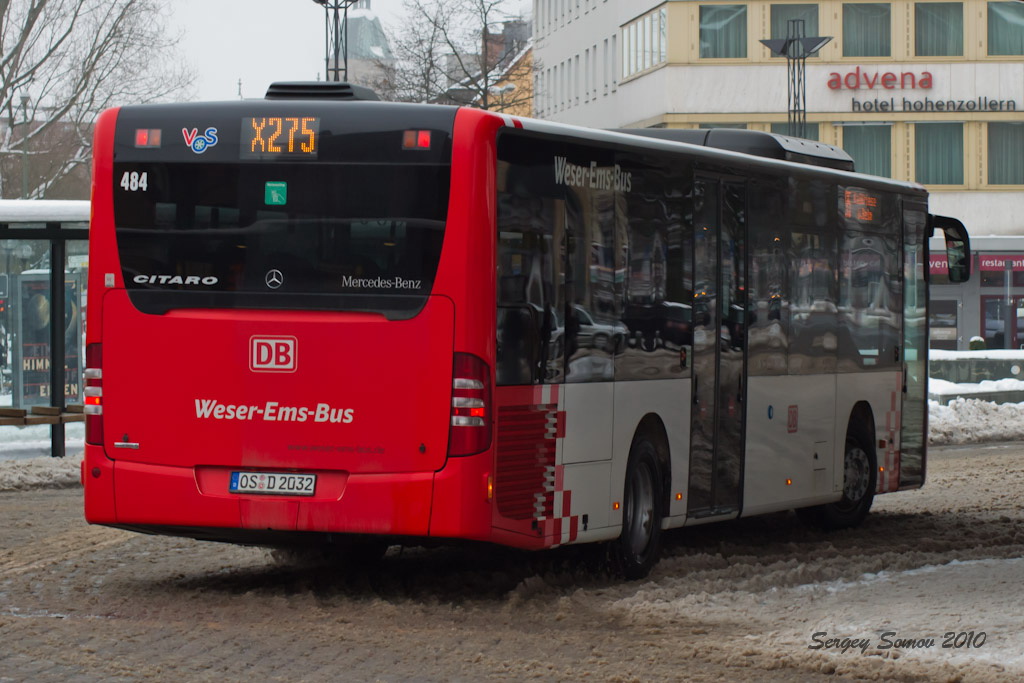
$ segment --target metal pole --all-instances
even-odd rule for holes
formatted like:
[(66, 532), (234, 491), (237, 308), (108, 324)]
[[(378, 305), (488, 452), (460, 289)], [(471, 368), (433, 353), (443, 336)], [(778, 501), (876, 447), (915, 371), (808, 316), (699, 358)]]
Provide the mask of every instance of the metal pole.
[(805, 138), (805, 89), (804, 74), (806, 58), (803, 47), (804, 29), (804, 19), (793, 19), (788, 21), (787, 28), (787, 47), (786, 56), (790, 73), (789, 84), (789, 112), (788, 117), (790, 134), (801, 138)]
[(347, 29), (348, 10), (352, 3), (348, 1), (344, 6), (342, 22), (339, 34), (341, 47), (343, 55), (343, 74), (341, 80), (348, 81), (348, 52)]
[(329, 80), (337, 82), (342, 81), (341, 52), (341, 36), (340, 5), (337, 3), (333, 3), (331, 9), (332, 14), (329, 23), (330, 25), (328, 29), (331, 33), (330, 38), (332, 55), (331, 56), (332, 63), (330, 72), (332, 76)]
[(1013, 308), (1012, 293), (1013, 259), (1006, 259), (1004, 263), (1005, 272), (1006, 290), (1005, 314), (1003, 317), (1004, 332), (1003, 349), (1009, 349), (1013, 348), (1011, 335), (1014, 334), (1014, 330), (1011, 326), (1011, 316), (1014, 312)]
[(807, 38), (804, 34), (804, 19), (792, 19), (787, 22), (787, 37), (763, 39), (760, 42), (770, 49), (773, 55), (785, 56), (787, 63), (787, 97), (788, 101), (787, 124), (789, 134), (797, 137), (806, 138), (806, 59), (830, 41), (832, 37), (817, 37)]
[(313, 0), (325, 8), (325, 80), (337, 82), (347, 80), (348, 76), (347, 22), (348, 9), (358, 1), (356, 0)]
[[(62, 239), (52, 239), (51, 243), (50, 274), (51, 297), (50, 318), (50, 383), (51, 405), (63, 409), (65, 405), (66, 358), (65, 345), (65, 301), (66, 297), (64, 280), (65, 244)], [(56, 457), (64, 457), (65, 427), (63, 422), (51, 425), (51, 456)], [(54, 226), (59, 229), (59, 223)]]

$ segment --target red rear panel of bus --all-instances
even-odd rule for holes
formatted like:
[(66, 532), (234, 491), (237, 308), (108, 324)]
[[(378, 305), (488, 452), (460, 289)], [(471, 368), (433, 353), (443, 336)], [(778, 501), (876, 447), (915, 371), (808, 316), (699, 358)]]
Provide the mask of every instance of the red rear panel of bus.
[[(493, 147), (475, 141), (492, 139), (500, 119), (450, 108), (405, 108), (377, 103), (320, 103), (284, 101), (136, 107), (109, 111), (97, 122), (88, 335), (93, 398), (83, 470), (89, 522), (229, 541), (288, 541), (287, 531), (489, 538), (490, 518), (487, 483), (492, 464), (489, 438), (479, 440), (478, 454), (448, 456), (452, 427), (453, 363), (457, 353), (479, 360), (489, 383), (493, 338), (493, 197)], [(231, 491), (239, 473), (316, 475), (304, 494)]]

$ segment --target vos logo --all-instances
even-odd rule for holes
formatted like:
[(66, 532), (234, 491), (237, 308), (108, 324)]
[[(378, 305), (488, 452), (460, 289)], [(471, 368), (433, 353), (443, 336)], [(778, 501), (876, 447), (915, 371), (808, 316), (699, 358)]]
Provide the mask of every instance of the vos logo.
[(254, 336), (250, 338), (249, 364), (250, 370), (254, 372), (275, 372), (282, 373), (295, 372), (297, 368), (297, 339), (292, 336)]
[(196, 154), (202, 154), (207, 148), (217, 145), (218, 141), (218, 130), (214, 127), (207, 127), (203, 134), (199, 134), (197, 127), (190, 130), (186, 128), (182, 128), (182, 134), (186, 145), (192, 149)]

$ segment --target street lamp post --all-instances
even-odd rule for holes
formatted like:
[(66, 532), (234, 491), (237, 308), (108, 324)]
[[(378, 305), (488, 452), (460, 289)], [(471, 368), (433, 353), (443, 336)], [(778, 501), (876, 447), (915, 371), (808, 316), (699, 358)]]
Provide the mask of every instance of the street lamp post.
[(489, 93), (498, 97), (499, 98), (497, 112), (505, 112), (505, 96), (515, 91), (516, 87), (515, 83), (507, 83), (501, 86), (493, 85), (488, 88)]
[(356, 4), (359, 0), (312, 0), (318, 5), (325, 8), (325, 80), (337, 82), (346, 81), (348, 77), (347, 25), (348, 13), (349, 8)]
[(773, 54), (786, 57), (788, 77), (788, 122), (790, 134), (802, 138), (806, 138), (806, 84), (805, 80), (806, 58), (816, 53), (830, 41), (833, 37), (804, 37), (804, 19), (792, 19), (787, 22), (787, 37), (783, 39), (762, 39), (760, 42), (770, 49)]

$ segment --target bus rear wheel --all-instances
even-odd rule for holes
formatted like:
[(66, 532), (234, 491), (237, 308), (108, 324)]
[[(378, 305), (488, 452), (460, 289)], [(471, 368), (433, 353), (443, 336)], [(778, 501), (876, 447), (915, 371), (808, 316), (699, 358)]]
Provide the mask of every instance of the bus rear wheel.
[(862, 438), (853, 435), (847, 437), (844, 459), (844, 485), (842, 498), (834, 503), (797, 510), (797, 514), (803, 522), (812, 527), (827, 530), (836, 530), (857, 526), (865, 519), (872, 505), (876, 486), (876, 477), (877, 469), (873, 452), (867, 447)]
[(644, 578), (658, 561), (660, 553), (662, 481), (656, 447), (648, 438), (641, 436), (635, 441), (631, 450), (626, 472), (623, 503), (623, 521), (621, 536), (611, 543), (609, 550), (609, 566), (613, 574), (631, 580)]

